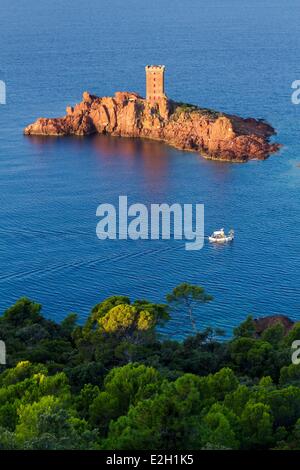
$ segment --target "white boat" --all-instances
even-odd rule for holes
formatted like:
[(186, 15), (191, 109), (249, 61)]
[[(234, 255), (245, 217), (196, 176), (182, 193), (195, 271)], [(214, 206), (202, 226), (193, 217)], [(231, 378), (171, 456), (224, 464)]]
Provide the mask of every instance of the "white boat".
[(234, 237), (234, 231), (232, 228), (227, 235), (225, 234), (224, 229), (224, 228), (219, 229), (221, 230), (215, 231), (214, 231), (212, 235), (207, 238), (209, 238), (209, 242), (216, 243), (225, 243), (233, 241)]

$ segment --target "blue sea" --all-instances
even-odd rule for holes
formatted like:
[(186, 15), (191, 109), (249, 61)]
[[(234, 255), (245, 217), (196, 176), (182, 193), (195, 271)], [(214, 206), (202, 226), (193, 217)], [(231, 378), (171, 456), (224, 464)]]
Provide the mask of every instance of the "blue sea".
[[(74, 0), (54, 1), (38, 0), (16, 1), (0, 0), (0, 77), (7, 85), (7, 105), (0, 105), (0, 260), (0, 310), (4, 310), (23, 295), (42, 303), (46, 317), (58, 320), (75, 311), (83, 322), (93, 306), (107, 296), (121, 294), (163, 302), (166, 294), (183, 281), (204, 286), (215, 300), (201, 307), (196, 315), (199, 327), (209, 326), (225, 328), (227, 334), (250, 313), (257, 317), (281, 313), (300, 321), (299, 254), (300, 216), (300, 107), (291, 103), (291, 83), (300, 78), (300, 4), (298, 0), (153, 0), (144, 3), (139, 0)], [(280, 153), (263, 162), (253, 161), (246, 164), (235, 164), (207, 161), (198, 154), (179, 151), (159, 143), (99, 136), (88, 138), (30, 138), (22, 135), (23, 128), (40, 116), (60, 116), (65, 114), (65, 107), (80, 101), (84, 89), (101, 96), (110, 96), (117, 90), (130, 90), (145, 94), (145, 64), (166, 64), (166, 93), (174, 99), (247, 117), (266, 118), (277, 130), (276, 140), (284, 145)], [(117, 203), (119, 195), (128, 195), (129, 203), (205, 203), (205, 234), (221, 227), (235, 227), (236, 238), (233, 244), (219, 247), (206, 243), (201, 251), (185, 251), (182, 241), (99, 241), (96, 236), (96, 208), (101, 203)], [(177, 312), (164, 330), (171, 336), (182, 336), (190, 330), (185, 318)]]

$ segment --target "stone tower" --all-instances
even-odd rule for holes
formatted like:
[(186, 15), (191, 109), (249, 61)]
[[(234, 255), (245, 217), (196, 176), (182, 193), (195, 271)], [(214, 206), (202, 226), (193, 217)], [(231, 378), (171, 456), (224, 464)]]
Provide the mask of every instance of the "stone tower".
[(154, 102), (158, 102), (160, 98), (165, 98), (166, 96), (164, 92), (164, 76), (165, 66), (161, 65), (148, 65), (145, 67), (146, 73), (146, 100)]

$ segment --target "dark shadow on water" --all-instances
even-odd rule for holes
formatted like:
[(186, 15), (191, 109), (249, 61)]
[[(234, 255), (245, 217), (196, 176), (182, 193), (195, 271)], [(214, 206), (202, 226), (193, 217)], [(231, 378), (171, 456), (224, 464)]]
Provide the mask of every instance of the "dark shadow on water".
[(212, 179), (213, 183), (218, 185), (219, 191), (223, 186), (224, 182), (232, 179), (236, 173), (236, 169), (243, 167), (248, 164), (236, 164), (227, 162), (204, 159), (198, 152), (188, 152), (176, 149), (163, 142), (146, 139), (95, 134), (88, 136), (65, 136), (61, 137), (53, 136), (25, 136), (29, 144), (33, 146), (38, 153), (52, 153), (57, 151), (59, 154), (63, 153), (67, 159), (71, 158), (74, 154), (84, 154), (84, 157), (90, 158), (92, 156), (106, 165), (106, 166), (120, 164), (129, 168), (136, 169), (137, 173), (144, 174), (150, 183), (157, 183), (171, 173), (172, 160), (175, 158), (184, 163), (184, 159), (188, 159), (193, 155), (198, 167), (196, 171), (199, 175), (199, 183), (204, 178)]
[(83, 153), (89, 155), (94, 155), (106, 164), (118, 162), (128, 164), (128, 166), (138, 166), (143, 169), (144, 174), (152, 177), (155, 175), (157, 178), (168, 173), (169, 161), (174, 155), (174, 150), (163, 143), (144, 139), (120, 137), (98, 134), (89, 136), (66, 136), (62, 137), (50, 136), (28, 136), (26, 137), (30, 145), (34, 146), (38, 152), (52, 152), (56, 150), (60, 153), (65, 151), (66, 157), (71, 154), (78, 153)]

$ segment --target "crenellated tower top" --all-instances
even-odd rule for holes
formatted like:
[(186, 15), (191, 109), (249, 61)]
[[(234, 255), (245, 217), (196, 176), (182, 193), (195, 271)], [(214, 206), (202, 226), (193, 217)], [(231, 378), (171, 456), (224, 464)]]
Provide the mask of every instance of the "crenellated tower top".
[(161, 98), (166, 98), (164, 87), (164, 79), (165, 65), (148, 65), (145, 67), (146, 73), (146, 98), (148, 101), (157, 102)]

